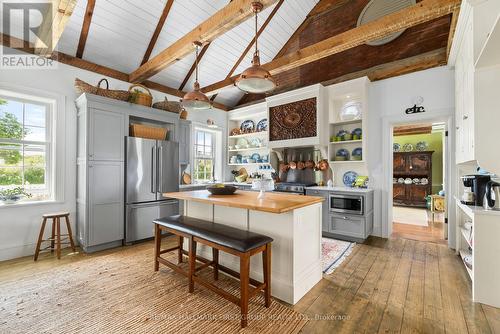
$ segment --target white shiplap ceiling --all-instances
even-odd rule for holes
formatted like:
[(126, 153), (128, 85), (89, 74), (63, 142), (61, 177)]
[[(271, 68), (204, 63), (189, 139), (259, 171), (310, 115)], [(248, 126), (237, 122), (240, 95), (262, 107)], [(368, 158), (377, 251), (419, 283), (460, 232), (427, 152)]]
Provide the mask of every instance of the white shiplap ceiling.
[[(124, 72), (130, 73), (139, 67), (167, 0), (96, 0), (94, 11), (83, 58), (88, 61)], [(200, 63), (200, 83), (202, 87), (224, 79), (254, 36), (254, 21), (251, 19), (232, 29), (212, 42)], [(229, 3), (229, 0), (175, 0), (156, 43), (150, 58), (169, 46)], [(303, 21), (309, 12), (319, 0), (285, 0), (259, 38), (259, 46), (262, 64), (271, 61)], [(79, 0), (60, 40), (57, 50), (75, 56), (86, 7), (87, 0)], [(178, 89), (192, 65), (195, 57), (193, 53), (170, 66), (151, 78), (150, 80)], [(244, 94), (235, 87), (223, 91), (217, 96), (216, 101), (233, 107)], [(239, 73), (250, 66), (253, 49), (248, 52), (235, 73)], [(267, 19), (274, 6), (271, 6), (259, 14), (259, 26)], [(194, 80), (193, 74), (183, 90), (190, 90)]]

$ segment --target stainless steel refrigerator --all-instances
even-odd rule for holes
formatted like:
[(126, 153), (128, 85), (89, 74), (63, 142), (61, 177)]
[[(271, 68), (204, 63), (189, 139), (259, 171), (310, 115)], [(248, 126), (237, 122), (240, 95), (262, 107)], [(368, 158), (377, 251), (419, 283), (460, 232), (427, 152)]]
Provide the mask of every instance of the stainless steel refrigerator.
[(126, 137), (126, 158), (125, 175), (126, 195), (125, 243), (132, 243), (136, 241), (153, 237), (153, 226), (152, 221), (157, 218), (177, 214), (179, 210), (179, 204), (178, 200), (165, 197), (161, 194), (168, 192), (174, 192), (179, 190), (179, 146), (177, 142), (155, 140), (131, 137)]

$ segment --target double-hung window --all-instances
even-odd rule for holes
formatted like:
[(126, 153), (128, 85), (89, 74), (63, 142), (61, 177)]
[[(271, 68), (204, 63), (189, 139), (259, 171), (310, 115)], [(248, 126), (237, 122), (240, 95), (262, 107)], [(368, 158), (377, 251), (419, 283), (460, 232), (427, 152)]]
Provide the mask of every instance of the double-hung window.
[(201, 183), (211, 181), (215, 178), (214, 172), (216, 156), (215, 152), (216, 134), (212, 131), (207, 130), (200, 128), (195, 128), (195, 132), (194, 136), (195, 140), (194, 151), (194, 181), (197, 183)]
[(30, 201), (50, 200), (54, 198), (51, 171), (52, 142), (51, 127), (52, 104), (44, 102), (40, 99), (12, 96), (0, 92), (0, 190), (22, 188), (31, 195)]

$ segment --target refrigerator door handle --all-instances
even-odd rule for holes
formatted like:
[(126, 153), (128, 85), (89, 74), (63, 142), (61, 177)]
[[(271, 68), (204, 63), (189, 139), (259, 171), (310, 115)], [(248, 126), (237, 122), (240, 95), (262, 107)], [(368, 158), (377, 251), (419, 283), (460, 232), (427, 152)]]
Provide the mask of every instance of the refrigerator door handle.
[(157, 192), (161, 192), (162, 191), (163, 179), (163, 147), (160, 145), (158, 148), (158, 162), (159, 160), (158, 167), (158, 186), (156, 190)]
[(152, 147), (151, 158), (151, 193), (156, 193), (157, 186), (156, 173), (156, 146), (154, 146)]

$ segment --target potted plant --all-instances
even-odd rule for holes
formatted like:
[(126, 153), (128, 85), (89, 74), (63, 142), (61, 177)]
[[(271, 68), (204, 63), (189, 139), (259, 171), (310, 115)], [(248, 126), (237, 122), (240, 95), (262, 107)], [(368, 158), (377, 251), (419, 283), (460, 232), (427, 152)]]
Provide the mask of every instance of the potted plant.
[(15, 203), (20, 200), (24, 197), (31, 198), (32, 196), (31, 194), (26, 192), (23, 187), (15, 187), (17, 188), (0, 190), (0, 201), (4, 202), (6, 204), (11, 204)]

